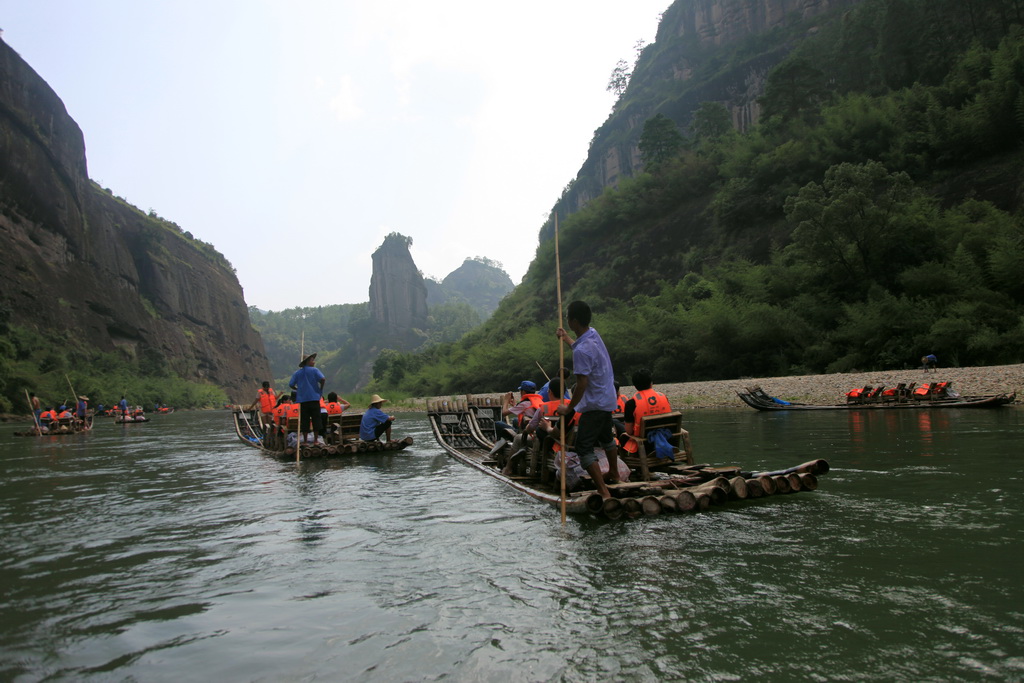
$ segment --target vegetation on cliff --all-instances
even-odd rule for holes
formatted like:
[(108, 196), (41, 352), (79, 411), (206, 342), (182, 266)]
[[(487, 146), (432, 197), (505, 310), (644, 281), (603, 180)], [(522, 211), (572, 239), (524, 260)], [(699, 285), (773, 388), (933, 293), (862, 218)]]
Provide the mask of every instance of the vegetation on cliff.
[[(717, 127), (714, 107), (702, 107), (705, 122), (675, 155), (655, 159), (644, 172), (605, 192), (579, 212), (560, 220), (560, 254), (564, 300), (587, 299), (622, 377), (638, 366), (651, 366), (660, 382), (910, 367), (925, 353), (935, 353), (952, 365), (1015, 363), (1024, 358), (1024, 224), (1020, 215), (1024, 128), (1024, 5), (1014, 1), (868, 0), (797, 45), (767, 79), (761, 123), (742, 134)], [(488, 323), (456, 343), (391, 357), (374, 369), (377, 386), (426, 395), (507, 388), (538, 374), (537, 361), (551, 373), (557, 362), (554, 243), (544, 240), (522, 285), (505, 300)], [(657, 45), (646, 48), (645, 57), (658, 55)], [(771, 36), (760, 36), (762, 50)]]

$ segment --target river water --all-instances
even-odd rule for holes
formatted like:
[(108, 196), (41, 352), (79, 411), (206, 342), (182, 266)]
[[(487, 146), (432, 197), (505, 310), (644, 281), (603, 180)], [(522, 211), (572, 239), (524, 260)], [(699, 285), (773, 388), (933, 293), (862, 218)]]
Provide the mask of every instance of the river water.
[(280, 463), (236, 442), (228, 412), (174, 413), (141, 425), (97, 424), (92, 434), (48, 439), (14, 438), (12, 425), (2, 426), (0, 493), (0, 680), (193, 681), (459, 681), (1024, 680), (1024, 453), (1024, 407), (972, 411), (760, 414), (748, 409), (688, 411), (697, 461), (771, 470), (824, 456), (833, 466), (816, 491), (734, 504), (705, 513), (612, 521), (570, 518), (563, 528), (558, 513), (452, 460), (433, 442), (424, 414), (400, 414), (395, 435), (413, 435), (416, 444), (400, 454), (364, 454), (317, 464)]

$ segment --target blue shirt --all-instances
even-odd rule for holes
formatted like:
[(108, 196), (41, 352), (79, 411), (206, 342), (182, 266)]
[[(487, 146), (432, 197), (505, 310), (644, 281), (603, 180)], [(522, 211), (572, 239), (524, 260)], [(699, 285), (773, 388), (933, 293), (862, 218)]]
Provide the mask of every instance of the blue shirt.
[(574, 374), (588, 376), (588, 383), (584, 395), (576, 406), (577, 412), (599, 411), (614, 412), (617, 406), (617, 394), (614, 384), (614, 374), (610, 358), (604, 342), (596, 330), (590, 327), (572, 345)]
[(312, 401), (320, 401), (322, 388), (321, 381), (326, 378), (321, 371), (314, 366), (303, 366), (296, 371), (290, 379), (289, 386), (296, 390), (296, 401), (300, 403)]
[(360, 439), (364, 441), (374, 441), (377, 437), (375, 431), (376, 427), (387, 421), (390, 417), (379, 408), (371, 407), (363, 414), (360, 425)]

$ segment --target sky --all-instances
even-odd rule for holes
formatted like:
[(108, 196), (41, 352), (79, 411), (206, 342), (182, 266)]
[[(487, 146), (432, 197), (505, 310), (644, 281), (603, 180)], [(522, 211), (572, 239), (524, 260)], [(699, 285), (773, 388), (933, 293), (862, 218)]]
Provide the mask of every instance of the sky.
[(451, 0), (0, 0), (2, 37), (53, 88), (84, 133), (90, 178), (144, 211), (153, 211), (218, 249), (234, 265), (248, 304), (267, 310), (368, 301), (373, 253), (392, 231), (412, 238), (411, 255), (424, 276), (441, 279), (473, 256), (497, 261), (518, 285), (535, 254), (540, 226), (585, 159), (592, 134), (607, 118), (616, 98), (605, 89), (618, 60), (634, 61), (636, 41), (653, 42), (659, 17), (672, 0), (521, 0), (509, 3)]

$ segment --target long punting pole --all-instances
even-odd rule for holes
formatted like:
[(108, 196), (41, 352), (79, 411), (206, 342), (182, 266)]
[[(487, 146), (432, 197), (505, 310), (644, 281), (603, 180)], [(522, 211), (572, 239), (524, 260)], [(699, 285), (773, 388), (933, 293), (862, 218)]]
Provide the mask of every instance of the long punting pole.
[[(300, 405), (299, 418), (297, 422), (296, 441), (296, 459), (297, 465), (301, 460), (301, 452), (302, 442), (300, 441), (301, 437), (301, 424), (302, 416)], [(300, 337), (300, 368), (302, 367), (301, 364), (304, 357), (304, 329), (302, 329)], [(285, 439), (287, 443), (287, 427), (288, 421), (286, 416), (285, 421), (286, 428), (285, 431)]]
[(546, 380), (550, 383), (551, 379), (547, 374), (544, 369), (539, 362), (540, 361), (535, 361), (538, 367), (541, 371)]
[[(560, 427), (561, 459), (561, 480), (560, 491), (561, 525), (566, 525), (567, 504), (566, 495), (567, 448), (565, 446), (565, 423), (569, 416), (565, 415), (559, 422)], [(562, 302), (562, 297), (560, 275), (560, 263), (558, 229), (558, 215), (556, 209), (555, 218), (555, 227), (554, 231), (555, 241), (557, 300), (559, 315), (559, 328), (563, 327)], [(559, 401), (564, 397), (565, 388), (564, 374), (562, 370), (564, 363), (564, 347), (563, 340), (559, 337)]]
[(41, 425), (36, 417), (35, 412), (29, 393), (26, 388), (25, 392), (27, 401), (29, 406), (33, 421), (37, 430), (37, 433), (41, 435)]
[[(73, 399), (76, 408), (75, 412), (77, 415), (77, 410), (78, 396), (74, 389), (69, 377), (66, 373), (65, 375), (66, 379), (72, 392)], [(86, 421), (87, 415), (83, 415), (82, 422), (82, 431), (86, 431), (87, 427)]]

